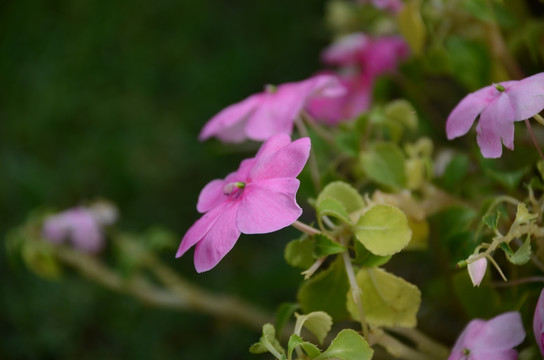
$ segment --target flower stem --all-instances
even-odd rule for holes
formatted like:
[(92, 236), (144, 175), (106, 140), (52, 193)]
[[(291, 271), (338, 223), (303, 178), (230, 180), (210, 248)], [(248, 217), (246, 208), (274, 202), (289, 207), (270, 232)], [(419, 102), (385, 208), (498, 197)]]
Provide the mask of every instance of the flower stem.
[(376, 343), (383, 347), (387, 352), (397, 358), (408, 360), (423, 360), (442, 359), (446, 359), (440, 354), (431, 354), (434, 356), (430, 356), (421, 352), (411, 348), (401, 342), (392, 336), (384, 332), (382, 332), (377, 338)]
[[(315, 191), (319, 193), (321, 189), (320, 177), (318, 165), (317, 158), (315, 154), (315, 150), (310, 152), (309, 163), (311, 176)], [(295, 120), (295, 124), (300, 134), (304, 137), (310, 137), (306, 127), (300, 117)]]
[(319, 268), (323, 263), (326, 259), (326, 257), (322, 257), (322, 258), (316, 260), (312, 266), (306, 270), (301, 273), (304, 277), (305, 280), (309, 279)]
[(302, 115), (304, 119), (314, 131), (326, 141), (330, 144), (334, 144), (335, 142), (334, 136), (331, 134), (330, 130), (328, 130), (319, 125), (315, 120), (307, 111), (302, 111)]
[(425, 334), (415, 328), (394, 327), (394, 328), (390, 329), (396, 333), (406, 337), (414, 342), (419, 350), (427, 354), (436, 356), (443, 359), (447, 358), (450, 352), (450, 349), (430, 338)]
[(292, 226), (298, 230), (308, 235), (316, 235), (321, 233), (320, 231), (308, 225), (297, 220), (297, 221), (290, 225)]
[(544, 125), (544, 118), (538, 114), (534, 115), (533, 117), (539, 124)]
[(357, 309), (358, 310), (359, 320), (361, 324), (363, 335), (366, 338), (368, 338), (369, 332), (368, 326), (365, 319), (364, 311), (361, 298), (362, 292), (356, 280), (356, 279), (351, 261), (348, 251), (342, 252), (342, 256), (349, 281), (353, 299)]
[(532, 127), (528, 119), (526, 119), (524, 120), (531, 138), (542, 160), (544, 160), (544, 155), (541, 150), (535, 137), (533, 132)]

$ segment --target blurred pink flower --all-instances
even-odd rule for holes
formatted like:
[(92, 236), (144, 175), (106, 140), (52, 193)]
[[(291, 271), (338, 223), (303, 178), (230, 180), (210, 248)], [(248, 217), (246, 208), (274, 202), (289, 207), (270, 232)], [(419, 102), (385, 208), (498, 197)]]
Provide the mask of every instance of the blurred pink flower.
[(209, 120), (200, 133), (199, 139), (204, 140), (214, 136), (225, 142), (241, 142), (247, 138), (259, 141), (263, 141), (276, 134), (291, 134), (293, 127), (294, 121), (305, 107), (309, 99), (315, 96), (328, 97), (342, 96), (346, 90), (335, 77), (326, 75), (319, 75), (299, 82), (286, 83), (278, 86), (267, 86), (264, 92), (252, 95), (245, 99), (224, 109)]
[(291, 142), (290, 137), (284, 133), (272, 137), (263, 144), (255, 157), (242, 161), (237, 171), (230, 174), (223, 180), (217, 179), (207, 184), (200, 193), (196, 209), (204, 215), (186, 232), (175, 257), (180, 257), (195, 244), (194, 262), (197, 272), (210, 271), (231, 250), (241, 233), (250, 234), (267, 233), (279, 230), (295, 222), (302, 213), (295, 196), (300, 182), (295, 178), (302, 170), (309, 156), (310, 148), (310, 138), (304, 138)]
[(544, 73), (540, 73), (519, 81), (509, 81), (485, 87), (470, 94), (463, 98), (450, 114), (446, 123), (446, 133), (449, 140), (467, 134), (479, 114), (479, 121), (476, 127), (477, 141), (483, 156), (487, 158), (499, 158), (502, 154), (502, 144), (513, 151), (514, 146), (514, 122), (527, 119), (537, 114), (544, 109)]
[(83, 252), (90, 253), (97, 253), (104, 247), (104, 237), (101, 230), (101, 226), (94, 215), (89, 209), (82, 207), (76, 207), (46, 218), (43, 225), (42, 234), (48, 242), (59, 244), (68, 241), (77, 249)]
[(325, 49), (322, 54), (322, 59), (325, 64), (345, 66), (354, 65), (360, 66), (362, 72), (370, 76), (376, 76), (395, 71), (400, 61), (408, 57), (409, 53), (409, 47), (405, 41), (400, 37), (396, 36), (390, 36), (373, 38), (363, 33), (354, 33), (343, 37)]
[(374, 7), (387, 11), (393, 14), (395, 14), (399, 12), (402, 8), (403, 4), (401, 0), (358, 0), (358, 2), (363, 4), (367, 4), (371, 3)]
[(453, 348), (448, 360), (517, 360), (517, 352), (513, 348), (521, 343), (525, 337), (525, 333), (519, 312), (508, 312), (497, 316), (487, 321), (479, 319), (472, 320), (465, 328), (458, 338)]
[(536, 341), (541, 353), (544, 358), (544, 288), (540, 295), (535, 309), (533, 321), (533, 328), (534, 334)]
[(487, 267), (487, 259), (484, 257), (474, 261), (476, 262), (469, 263), (467, 267), (470, 278), (474, 286), (479, 286), (485, 274)]
[(341, 121), (352, 119), (363, 112), (369, 109), (372, 96), (373, 79), (365, 74), (356, 73), (341, 75), (335, 75), (347, 90), (345, 95), (338, 97), (316, 97), (311, 99), (308, 103), (307, 109), (309, 114), (318, 121), (331, 125), (337, 124)]

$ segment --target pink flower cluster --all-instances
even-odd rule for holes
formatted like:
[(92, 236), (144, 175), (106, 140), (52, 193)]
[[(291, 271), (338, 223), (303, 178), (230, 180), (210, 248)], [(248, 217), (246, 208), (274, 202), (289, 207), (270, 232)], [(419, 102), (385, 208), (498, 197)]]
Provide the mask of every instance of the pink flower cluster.
[(302, 212), (296, 201), (296, 194), (300, 182), (295, 178), (302, 170), (309, 156), (311, 142), (307, 137), (291, 142), (289, 135), (279, 134), (272, 137), (264, 143), (254, 158), (243, 160), (238, 169), (223, 179), (214, 180), (207, 184), (201, 192), (198, 201), (197, 210), (205, 214), (186, 232), (175, 257), (180, 257), (190, 248), (195, 245), (194, 260), (196, 271), (201, 272), (212, 269), (233, 247), (241, 233), (256, 234), (273, 232), (290, 225), (298, 219)]
[(42, 229), (42, 234), (47, 241), (57, 244), (68, 242), (77, 249), (86, 253), (97, 253), (104, 247), (104, 236), (102, 230), (104, 226), (112, 224), (117, 218), (117, 209), (109, 203), (99, 202), (90, 207), (77, 207), (69, 209), (55, 215), (50, 216), (45, 219)]
[(449, 140), (466, 134), (479, 115), (479, 121), (476, 127), (477, 141), (483, 156), (487, 158), (499, 158), (502, 154), (502, 144), (510, 150), (514, 150), (514, 122), (524, 120), (534, 116), (544, 109), (544, 73), (540, 73), (519, 81), (507, 81), (485, 87), (468, 95), (460, 101), (450, 114), (446, 123), (446, 133)]
[(408, 46), (402, 38), (395, 36), (374, 38), (362, 33), (355, 33), (341, 38), (323, 51), (322, 59), (325, 64), (339, 67), (336, 73), (332, 72), (325, 72), (331, 75), (335, 75), (342, 84), (346, 87), (347, 91), (344, 95), (332, 98), (314, 97), (309, 101), (308, 110), (311, 115), (318, 120), (331, 124), (335, 124), (343, 120), (352, 119), (370, 107), (375, 79), (379, 76), (396, 70), (400, 61), (408, 56), (409, 52)]

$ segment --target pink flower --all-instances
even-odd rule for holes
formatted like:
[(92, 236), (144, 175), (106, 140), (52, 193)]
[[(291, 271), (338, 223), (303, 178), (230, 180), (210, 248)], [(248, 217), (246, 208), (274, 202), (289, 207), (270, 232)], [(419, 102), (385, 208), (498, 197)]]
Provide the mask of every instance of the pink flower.
[(242, 161), (237, 171), (230, 174), (223, 180), (217, 179), (207, 184), (199, 195), (197, 210), (205, 214), (186, 232), (175, 257), (180, 257), (195, 244), (194, 262), (197, 272), (210, 271), (231, 250), (241, 233), (249, 234), (268, 233), (284, 228), (298, 219), (302, 212), (296, 201), (295, 195), (300, 183), (296, 178), (303, 168), (309, 156), (310, 146), (310, 138), (304, 138), (291, 142), (290, 137), (284, 133), (272, 137), (263, 144), (255, 157)]
[(479, 121), (476, 127), (477, 141), (483, 156), (487, 158), (499, 158), (503, 152), (501, 143), (512, 151), (514, 147), (514, 122), (527, 119), (537, 114), (544, 109), (544, 73), (540, 73), (519, 81), (508, 81), (486, 87), (467, 95), (451, 112), (446, 123), (446, 132), (449, 140), (464, 135), (468, 132), (475, 120), (479, 116)]
[(104, 247), (104, 237), (101, 230), (101, 224), (95, 214), (89, 209), (82, 207), (76, 207), (46, 218), (42, 228), (42, 233), (46, 240), (52, 243), (59, 244), (67, 241), (71, 242), (74, 247), (83, 252), (90, 253), (97, 253)]
[(390, 12), (391, 14), (395, 14), (399, 12), (401, 10), (403, 6), (402, 1), (398, 0), (360, 0), (357, 2), (364, 4), (372, 3), (373, 6), (379, 9), (381, 9)]
[(398, 63), (409, 55), (409, 47), (401, 37), (395, 36), (372, 38), (363, 33), (354, 33), (341, 38), (323, 51), (322, 56), (323, 62), (333, 65), (347, 66), (352, 65), (356, 65), (360, 66), (362, 71), (370, 76), (377, 76), (394, 71), (398, 68)]
[(479, 319), (472, 320), (465, 328), (457, 340), (448, 359), (449, 360), (517, 360), (517, 353), (513, 348), (521, 343), (525, 337), (525, 333), (519, 312), (508, 312), (497, 316), (487, 321)]
[(355, 72), (342, 75), (335, 75), (347, 90), (345, 95), (338, 97), (316, 97), (310, 100), (307, 107), (309, 114), (318, 121), (333, 125), (345, 120), (352, 119), (363, 112), (369, 109), (372, 96), (373, 79), (367, 75)]
[(238, 103), (232, 105), (224, 109), (209, 120), (199, 135), (199, 140), (204, 140), (214, 136), (225, 142), (241, 142), (247, 138), (259, 141), (263, 141), (276, 134), (291, 134), (293, 127), (294, 121), (305, 107), (308, 100), (315, 96), (334, 97), (343, 95), (345, 90), (335, 77), (326, 75), (319, 75), (300, 82), (287, 83), (277, 86), (267, 86), (265, 91), (251, 96)]
[(544, 288), (540, 295), (535, 309), (533, 321), (533, 329), (535, 338), (538, 345), (541, 353), (544, 358)]
[(479, 286), (485, 274), (487, 267), (487, 259), (484, 257), (474, 261), (476, 262), (469, 263), (467, 267), (470, 278), (474, 286)]

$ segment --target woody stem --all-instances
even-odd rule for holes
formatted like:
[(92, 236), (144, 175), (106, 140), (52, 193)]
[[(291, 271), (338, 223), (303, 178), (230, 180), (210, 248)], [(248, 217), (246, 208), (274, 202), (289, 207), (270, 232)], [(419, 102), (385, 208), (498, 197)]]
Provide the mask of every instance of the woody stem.
[(544, 155), (541, 150), (535, 137), (533, 132), (532, 127), (528, 119), (526, 119), (524, 120), (531, 138), (542, 160), (544, 160)]

